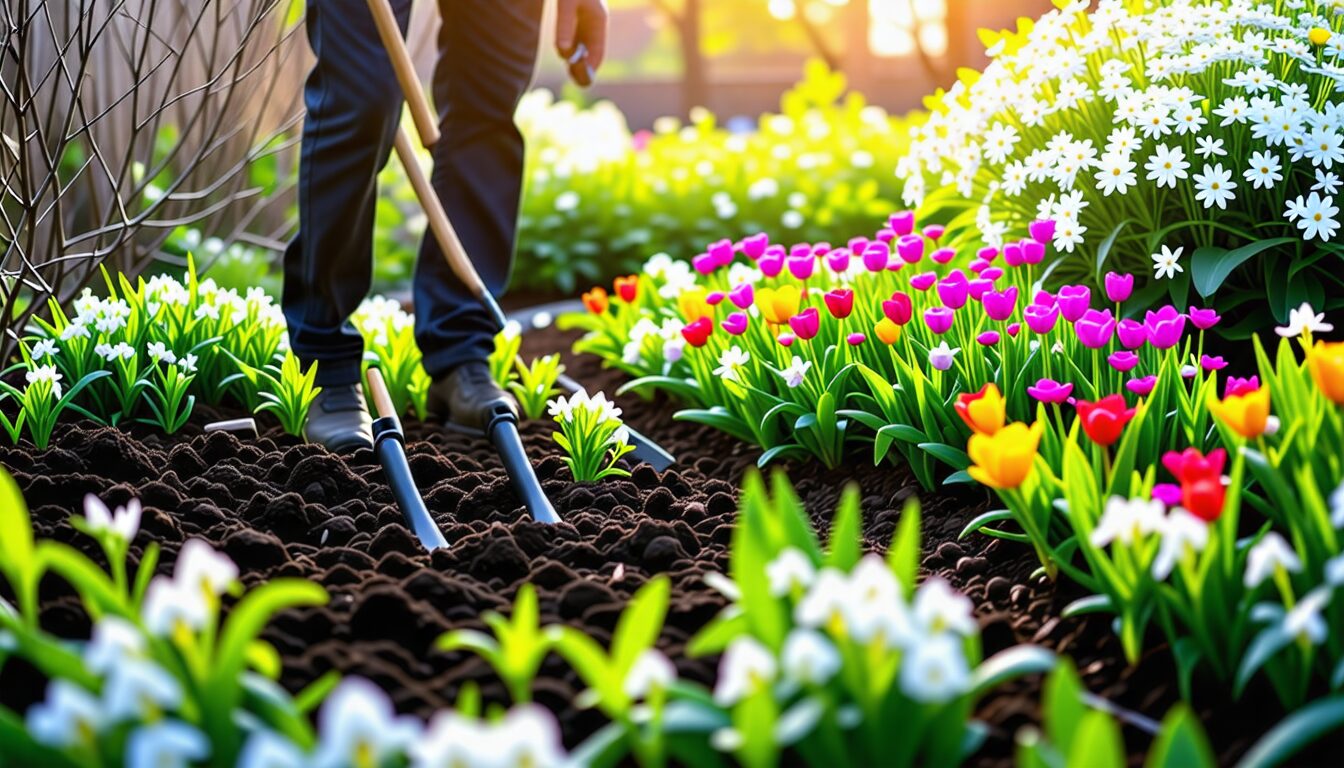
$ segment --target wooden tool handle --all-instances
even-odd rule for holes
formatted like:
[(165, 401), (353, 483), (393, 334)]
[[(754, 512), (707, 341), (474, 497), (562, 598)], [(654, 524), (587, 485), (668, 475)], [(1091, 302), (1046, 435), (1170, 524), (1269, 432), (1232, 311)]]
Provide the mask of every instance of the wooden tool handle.
[(383, 378), (379, 369), (375, 367), (370, 367), (367, 372), (368, 390), (374, 402), (376, 412), (380, 418), (396, 418), (397, 414)]
[(404, 128), (399, 127), (394, 145), (417, 197), (426, 214), (429, 226), (439, 246), (454, 273), (467, 287), (478, 300), (487, 295), (487, 289), (469, 258), (448, 217), (438, 196), (420, 165), (411, 141)]
[(437, 120), (429, 105), (412, 60), (389, 0), (367, 0), (383, 44), (389, 55), (397, 78), (404, 93), (422, 144), (427, 148), (433, 146), (440, 138)]

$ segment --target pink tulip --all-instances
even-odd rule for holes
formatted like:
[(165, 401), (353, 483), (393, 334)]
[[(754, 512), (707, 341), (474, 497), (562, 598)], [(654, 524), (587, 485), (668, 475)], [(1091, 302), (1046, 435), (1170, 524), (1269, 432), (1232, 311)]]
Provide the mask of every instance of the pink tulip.
[(1260, 387), (1258, 376), (1253, 375), (1248, 378), (1241, 378), (1233, 376), (1228, 378), (1225, 387), (1225, 398), (1230, 397), (1244, 395), (1257, 391)]
[(1032, 238), (1041, 243), (1052, 242), (1054, 239), (1056, 227), (1056, 222), (1052, 220), (1037, 220), (1029, 225), (1028, 230)]
[(970, 280), (968, 284), (968, 291), (970, 296), (979, 302), (987, 293), (993, 290), (993, 281), (985, 279), (979, 278), (978, 279)]
[(1165, 305), (1156, 312), (1146, 312), (1144, 324), (1147, 331), (1148, 340), (1155, 348), (1166, 349), (1176, 346), (1183, 336), (1186, 317), (1176, 310), (1174, 306)]
[(726, 297), (725, 293), (721, 291), (712, 291), (706, 295), (705, 299), (706, 303), (712, 306), (715, 306), (722, 302)]
[(1100, 311), (1093, 309), (1088, 309), (1073, 326), (1080, 342), (1085, 346), (1092, 349), (1098, 349), (1106, 346), (1110, 341), (1113, 335), (1116, 323), (1110, 310)]
[(1038, 334), (1047, 334), (1055, 327), (1060, 315), (1058, 307), (1053, 305), (1031, 304), (1024, 309), (1024, 319), (1029, 329)]
[(922, 291), (926, 291), (936, 283), (938, 278), (937, 274), (933, 272), (928, 272), (915, 275), (910, 278), (910, 284), (912, 288)]
[(765, 233), (760, 233), (744, 238), (742, 242), (742, 252), (749, 258), (754, 261), (758, 259), (765, 251), (769, 244), (769, 236)]
[(913, 315), (913, 302), (909, 295), (898, 291), (893, 293), (890, 299), (882, 302), (882, 309), (885, 317), (900, 326), (909, 323)]
[(754, 289), (751, 283), (742, 283), (730, 290), (728, 295), (731, 302), (740, 309), (748, 309), (754, 304)]
[(789, 347), (793, 344), (796, 338), (792, 333), (781, 333), (777, 338), (777, 340), (782, 346)]
[(1117, 351), (1108, 356), (1107, 361), (1111, 367), (1120, 372), (1128, 372), (1137, 366), (1139, 362), (1139, 356), (1131, 351)]
[(926, 226), (923, 230), (923, 236), (931, 240), (936, 241), (942, 237), (945, 233), (946, 229), (943, 225), (934, 224)]
[(850, 263), (851, 255), (849, 249), (841, 248), (832, 251), (828, 251), (825, 256), (828, 268), (835, 273), (844, 273), (848, 271)]
[(850, 289), (837, 289), (826, 293), (824, 297), (824, 301), (830, 313), (837, 319), (843, 319), (849, 316), (852, 312), (854, 300), (854, 291)]
[(1009, 243), (1004, 246), (1003, 251), (1004, 261), (1007, 266), (1012, 267), (1017, 267), (1025, 263), (1021, 245), (1017, 243)]
[(1002, 268), (995, 266), (991, 266), (983, 271), (980, 276), (983, 278), (992, 281), (996, 281), (1004, 275), (1004, 272)]
[(897, 243), (897, 253), (904, 262), (912, 264), (919, 262), (923, 257), (925, 249), (925, 242), (923, 238), (913, 235), (908, 235), (901, 238)]
[(1214, 309), (1203, 309), (1191, 308), (1187, 311), (1187, 315), (1192, 325), (1201, 330), (1206, 330), (1215, 326), (1222, 319)]
[(778, 276), (784, 268), (785, 259), (782, 254), (767, 252), (757, 260), (757, 265), (764, 276), (772, 278)]
[(1140, 322), (1130, 319), (1122, 319), (1117, 324), (1116, 332), (1121, 344), (1127, 349), (1133, 350), (1143, 346), (1148, 340), (1148, 333), (1146, 327)]
[(1060, 404), (1067, 401), (1073, 389), (1073, 384), (1062, 384), (1052, 379), (1042, 378), (1033, 386), (1027, 386), (1027, 393), (1035, 399), (1041, 402), (1053, 404)]
[(998, 321), (1005, 321), (1012, 315), (1015, 310), (1019, 289), (1015, 286), (1010, 286), (1004, 291), (991, 291), (984, 294), (982, 302), (987, 315), (992, 319)]
[(951, 248), (942, 248), (933, 252), (930, 257), (935, 263), (942, 264), (950, 263), (956, 257), (956, 251)]
[(801, 258), (813, 256), (813, 250), (811, 245), (803, 243), (792, 245), (789, 251), (789, 256), (792, 258)]
[(924, 314), (924, 320), (926, 324), (933, 333), (941, 335), (951, 329), (954, 320), (955, 314), (953, 309), (946, 307), (934, 307), (926, 310)]
[(992, 346), (997, 344), (1000, 340), (1000, 334), (996, 331), (991, 330), (983, 332), (977, 336), (977, 342), (984, 346)]
[(795, 279), (802, 281), (809, 279), (813, 275), (816, 265), (816, 259), (809, 255), (802, 257), (792, 257), (786, 260), (789, 271)]
[(740, 335), (746, 331), (748, 326), (749, 320), (748, 315), (744, 312), (738, 311), (730, 314), (720, 323), (721, 327), (727, 332), (732, 335)]
[(1142, 377), (1128, 380), (1125, 385), (1126, 389), (1135, 394), (1141, 396), (1146, 396), (1152, 392), (1157, 382), (1157, 377), (1152, 375)]
[(1021, 327), (1021, 323), (1017, 322), (1014, 322), (1007, 325), (1006, 330), (1010, 337), (1016, 337), (1020, 333)]
[(1061, 287), (1057, 299), (1063, 317), (1070, 322), (1076, 322), (1088, 311), (1090, 304), (1090, 289), (1086, 286), (1078, 286), (1066, 285)]
[(692, 257), (692, 264), (695, 270), (703, 275), (707, 275), (713, 272), (717, 267), (715, 260), (709, 253), (703, 253)]
[(964, 278), (960, 280), (944, 279), (937, 284), (937, 292), (940, 299), (945, 306), (954, 309), (958, 309), (965, 305), (969, 297), (969, 284)]
[(977, 257), (987, 262), (992, 262), (999, 256), (999, 249), (992, 246), (984, 246), (977, 253)]
[(872, 243), (864, 250), (862, 258), (864, 266), (869, 272), (880, 272), (886, 269), (891, 258), (891, 252), (887, 245), (880, 243)]
[(1216, 356), (1202, 355), (1200, 362), (1203, 369), (1210, 372), (1222, 370), (1228, 365), (1222, 356)]
[(724, 267), (730, 264), (734, 259), (735, 254), (733, 244), (731, 240), (724, 239), (711, 244), (708, 248), (708, 252), (718, 267)]
[(1023, 257), (1024, 262), (1031, 265), (1039, 264), (1044, 258), (1045, 252), (1045, 245), (1040, 241), (1033, 239), (1026, 239), (1021, 242)]
[(790, 318), (788, 322), (791, 329), (800, 339), (809, 340), (816, 336), (819, 331), (820, 320), (818, 308), (811, 307)]
[(1134, 275), (1129, 273), (1123, 274), (1108, 272), (1104, 279), (1104, 285), (1107, 296), (1110, 301), (1116, 303), (1124, 302), (1131, 296), (1134, 285)]
[(890, 228), (882, 228), (875, 234), (875, 239), (887, 245), (897, 238), (896, 232)]
[(898, 235), (907, 235), (913, 233), (915, 226), (915, 212), (907, 210), (893, 214), (889, 217), (889, 226)]
[(849, 239), (848, 243), (848, 247), (851, 252), (857, 254), (862, 254), (866, 249), (870, 242), (868, 238), (860, 236)]
[(866, 341), (866, 336), (862, 333), (855, 332), (850, 334), (846, 337), (847, 343), (853, 346), (858, 346)]
[(979, 275), (990, 267), (990, 263), (982, 259), (977, 258), (970, 262), (969, 269), (976, 274)]

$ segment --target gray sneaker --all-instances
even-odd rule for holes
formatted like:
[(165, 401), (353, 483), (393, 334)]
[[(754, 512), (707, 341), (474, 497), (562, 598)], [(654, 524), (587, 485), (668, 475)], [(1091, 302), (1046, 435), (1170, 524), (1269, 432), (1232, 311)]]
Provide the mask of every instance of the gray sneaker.
[(310, 409), (304, 431), (305, 436), (308, 441), (320, 444), (337, 453), (350, 453), (360, 448), (372, 448), (373, 442), (371, 427), (372, 421), (366, 405), (361, 385), (351, 384), (342, 386), (324, 387), (317, 396)]

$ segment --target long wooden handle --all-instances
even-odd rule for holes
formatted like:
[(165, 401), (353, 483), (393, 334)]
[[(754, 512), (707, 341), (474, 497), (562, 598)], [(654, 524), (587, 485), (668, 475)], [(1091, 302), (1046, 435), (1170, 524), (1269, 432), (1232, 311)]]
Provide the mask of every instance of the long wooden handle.
[(433, 146), (440, 138), (437, 120), (430, 108), (417, 74), (411, 57), (391, 6), (389, 0), (368, 0), (368, 4), (383, 44), (389, 55), (397, 78), (404, 93), (422, 144), (427, 148)]
[(420, 165), (410, 138), (404, 128), (399, 127), (394, 144), (397, 153), (417, 197), (426, 214), (430, 229), (452, 270), (477, 299), (487, 295), (487, 289), (467, 254), (450, 221), (438, 196)]
[(381, 418), (396, 418), (397, 414), (384, 380), (379, 369), (375, 367), (370, 367), (367, 372), (368, 386), (369, 392), (374, 402), (376, 411)]

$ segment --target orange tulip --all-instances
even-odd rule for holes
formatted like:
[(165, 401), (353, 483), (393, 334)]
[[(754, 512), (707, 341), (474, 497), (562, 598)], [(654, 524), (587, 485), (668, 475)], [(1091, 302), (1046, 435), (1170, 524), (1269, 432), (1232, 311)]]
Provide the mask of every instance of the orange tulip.
[(607, 311), (609, 305), (608, 292), (602, 287), (598, 286), (587, 292), (582, 295), (582, 301), (589, 311), (595, 314), (602, 314)]
[(1221, 401), (1212, 401), (1209, 405), (1212, 413), (1234, 431), (1246, 438), (1251, 439), (1261, 436), (1265, 431), (1270, 413), (1270, 392), (1267, 386), (1262, 386), (1255, 390), (1226, 397)]
[(987, 435), (993, 435), (1003, 428), (1006, 418), (1006, 403), (995, 383), (987, 383), (978, 393), (964, 393), (959, 395), (954, 405), (954, 409), (974, 432)]
[(756, 303), (766, 321), (771, 324), (780, 325), (788, 322), (789, 318), (798, 314), (801, 297), (801, 293), (797, 287), (790, 285), (785, 285), (776, 289), (764, 288), (756, 290)]
[(714, 316), (714, 308), (706, 301), (707, 290), (700, 288), (683, 291), (678, 297), (678, 307), (687, 323), (692, 323), (702, 318), (708, 318), (712, 320)]
[(1318, 386), (1327, 398), (1338, 405), (1344, 406), (1344, 342), (1330, 342), (1318, 341), (1308, 353), (1307, 358), (1309, 369)]
[(977, 481), (989, 487), (1001, 490), (1017, 488), (1025, 481), (1031, 471), (1044, 425), (1039, 421), (1029, 426), (1020, 422), (1009, 424), (991, 435), (978, 432), (971, 436), (968, 446), (968, 453), (974, 464), (966, 470)]
[(891, 320), (884, 317), (875, 326), (875, 335), (884, 343), (890, 345), (898, 341), (902, 332), (902, 327)]

